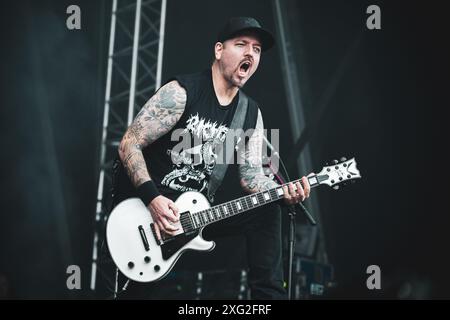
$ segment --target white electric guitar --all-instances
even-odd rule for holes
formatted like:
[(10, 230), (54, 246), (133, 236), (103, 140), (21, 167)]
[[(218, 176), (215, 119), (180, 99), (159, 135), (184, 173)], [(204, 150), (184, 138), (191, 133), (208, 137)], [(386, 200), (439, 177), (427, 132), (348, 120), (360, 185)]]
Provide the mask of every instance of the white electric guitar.
[[(139, 282), (150, 282), (160, 280), (168, 274), (182, 254), (187, 250), (210, 251), (215, 247), (214, 241), (207, 241), (202, 238), (202, 231), (205, 226), (236, 215), (245, 213), (250, 210), (281, 199), (285, 196), (281, 185), (272, 189), (252, 194), (212, 207), (205, 196), (199, 192), (189, 191), (178, 197), (175, 203), (180, 213), (179, 230), (177, 234), (173, 236), (166, 235), (159, 241), (156, 236), (152, 217), (148, 209), (139, 198), (130, 198), (118, 204), (111, 213), (108, 219), (106, 233), (108, 247), (112, 258), (120, 271), (129, 279)], [(308, 177), (311, 188), (323, 184), (338, 189), (340, 184), (361, 177), (356, 165), (356, 160), (352, 158), (326, 166), (317, 174)]]

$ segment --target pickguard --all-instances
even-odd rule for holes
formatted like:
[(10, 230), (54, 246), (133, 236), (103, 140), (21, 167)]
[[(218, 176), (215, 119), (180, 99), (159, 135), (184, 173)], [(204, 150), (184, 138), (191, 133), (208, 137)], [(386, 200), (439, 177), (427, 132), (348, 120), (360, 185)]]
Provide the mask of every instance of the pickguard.
[(188, 235), (184, 234), (185, 233), (176, 236), (167, 241), (160, 245), (162, 256), (164, 260), (167, 260), (173, 256), (180, 249), (187, 243), (193, 239), (198, 235), (198, 231), (197, 231)]

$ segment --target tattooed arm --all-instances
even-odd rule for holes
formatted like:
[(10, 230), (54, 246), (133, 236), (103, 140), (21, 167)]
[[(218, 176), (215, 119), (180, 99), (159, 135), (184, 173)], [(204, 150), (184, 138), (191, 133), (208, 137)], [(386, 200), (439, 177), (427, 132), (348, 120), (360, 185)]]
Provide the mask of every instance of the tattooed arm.
[(273, 188), (277, 186), (278, 184), (264, 174), (262, 164), (262, 152), (264, 128), (262, 116), (260, 110), (258, 110), (258, 115), (255, 129), (248, 142), (244, 153), (240, 155), (243, 159), (243, 164), (239, 165), (240, 180), (242, 188), (249, 193), (253, 193)]
[[(119, 146), (119, 156), (133, 184), (136, 188), (151, 180), (143, 155), (142, 149), (156, 140), (172, 129), (179, 120), (184, 110), (186, 104), (187, 96), (185, 89), (181, 87), (177, 81), (171, 81), (158, 90), (143, 107), (127, 130)], [(161, 239), (161, 232), (174, 235), (180, 228), (172, 223), (179, 223), (179, 215), (178, 210), (173, 201), (161, 195), (159, 195), (152, 199), (150, 203), (146, 204), (154, 220), (157, 237)]]
[(142, 149), (153, 142), (172, 129), (179, 120), (184, 110), (186, 102), (187, 96), (185, 89), (180, 86), (177, 81), (171, 81), (159, 89), (157, 93), (152, 96), (137, 115), (133, 122), (129, 127), (121, 141), (119, 148), (119, 156), (134, 186), (137, 187), (143, 183), (150, 180), (150, 176), (142, 153)]
[[(264, 174), (262, 163), (262, 154), (264, 128), (262, 116), (259, 109), (255, 129), (247, 144), (247, 147), (243, 155), (244, 159), (243, 164), (239, 165), (239, 169), (241, 181), (241, 185), (246, 192), (254, 193), (270, 189), (279, 185)], [(295, 185), (297, 190), (294, 190), (294, 186), (291, 182), (287, 187), (283, 186), (285, 204), (294, 204), (304, 200), (309, 197), (310, 191), (310, 186), (307, 177), (303, 177), (301, 179), (303, 186), (298, 181)]]

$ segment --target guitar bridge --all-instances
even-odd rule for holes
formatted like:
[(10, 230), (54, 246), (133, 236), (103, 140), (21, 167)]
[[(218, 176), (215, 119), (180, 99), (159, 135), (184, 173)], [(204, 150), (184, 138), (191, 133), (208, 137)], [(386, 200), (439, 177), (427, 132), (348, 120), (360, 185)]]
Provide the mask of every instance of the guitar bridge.
[(160, 246), (164, 243), (163, 241), (158, 238), (155, 228), (154, 223), (151, 223), (150, 225), (152, 232), (153, 235), (155, 239), (157, 244)]

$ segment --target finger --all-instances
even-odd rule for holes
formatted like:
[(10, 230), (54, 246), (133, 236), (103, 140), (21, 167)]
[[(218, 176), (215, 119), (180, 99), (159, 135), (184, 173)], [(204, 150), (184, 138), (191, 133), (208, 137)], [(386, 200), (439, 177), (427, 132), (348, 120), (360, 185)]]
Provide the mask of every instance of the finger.
[(165, 209), (162, 215), (162, 216), (168, 220), (174, 223), (178, 222), (178, 219), (174, 213), (171, 209), (167, 209), (166, 211)]
[(291, 199), (291, 197), (289, 193), (288, 187), (287, 186), (283, 186), (284, 196), (285, 200), (287, 201)]
[(168, 222), (170, 221), (166, 220), (168, 219), (162, 218), (161, 217), (161, 222), (164, 228), (163, 228), (166, 233), (170, 233), (172, 231), (176, 231), (179, 229)]
[(292, 198), (296, 198), (297, 196), (297, 194), (294, 188), (294, 185), (291, 183), (290, 182), (288, 186), (289, 190), (289, 193)]
[(289, 189), (291, 197), (291, 204), (294, 204), (300, 201), (300, 199), (301, 199), (299, 195), (296, 191), (297, 187), (292, 183), (289, 184)]
[(303, 188), (300, 182), (298, 181), (296, 182), (297, 192), (299, 196), (299, 200), (300, 198), (302, 202), (305, 198), (305, 193)]
[[(164, 234), (170, 236), (175, 236), (176, 234), (176, 232), (174, 231), (163, 231)], [(167, 239), (167, 236), (164, 238)]]
[(308, 177), (316, 175), (314, 174), (316, 173), (311, 173), (306, 176)]
[(308, 198), (310, 194), (311, 188), (307, 177), (302, 177), (302, 181), (303, 187), (304, 188), (305, 198)]
[(299, 193), (298, 194), (298, 189), (299, 189), (298, 185), (295, 185), (291, 183), (292, 189), (289, 190), (293, 190), (293, 194), (291, 194), (293, 201), (294, 204), (300, 201), (301, 199), (301, 197)]
[(164, 230), (163, 233), (167, 235), (174, 236), (176, 235), (177, 231), (168, 230)]
[(178, 208), (177, 207), (175, 204), (176, 203), (170, 202), (169, 205), (169, 207), (172, 211), (177, 219), (178, 220), (174, 222), (177, 222), (178, 221), (180, 217)]

